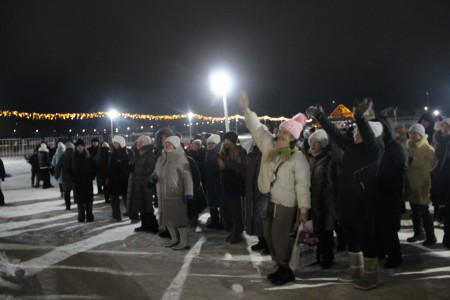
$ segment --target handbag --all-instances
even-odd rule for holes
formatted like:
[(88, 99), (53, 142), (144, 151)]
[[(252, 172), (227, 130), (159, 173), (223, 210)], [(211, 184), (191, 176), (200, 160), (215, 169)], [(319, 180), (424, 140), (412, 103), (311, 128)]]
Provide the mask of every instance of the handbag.
[[(270, 192), (263, 194), (260, 195), (256, 204), (257, 208), (256, 208), (258, 212), (261, 219), (266, 219), (270, 217), (272, 213), (272, 209), (271, 196), (270, 190), (268, 191)], [(277, 174), (279, 169), (283, 163), (283, 161), (278, 164), (278, 165), (274, 173), (274, 178), (271, 182), (270, 187), (270, 189), (274, 186), (273, 185), (277, 178)]]
[(289, 265), (292, 270), (305, 267), (316, 262), (317, 259), (316, 256), (318, 244), (318, 238), (315, 234), (313, 230), (313, 224), (311, 219), (304, 224), (302, 222), (299, 226)]

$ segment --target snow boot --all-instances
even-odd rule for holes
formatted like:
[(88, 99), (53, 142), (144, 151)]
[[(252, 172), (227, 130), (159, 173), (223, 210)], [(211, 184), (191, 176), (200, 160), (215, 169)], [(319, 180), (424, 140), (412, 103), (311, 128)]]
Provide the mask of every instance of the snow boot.
[(433, 222), (431, 218), (431, 216), (430, 216), (424, 220), (424, 226), (426, 234), (426, 240), (421, 244), (426, 247), (430, 247), (434, 246), (437, 242), (437, 239), (434, 232), (434, 227)]
[(190, 247), (188, 239), (188, 232), (187, 227), (178, 227), (180, 228), (176, 228), (180, 236), (180, 240), (178, 244), (172, 247), (173, 250), (182, 250), (189, 249)]
[(361, 279), (362, 275), (363, 267), (363, 257), (362, 252), (352, 252), (348, 251), (348, 256), (349, 264), (350, 268), (348, 272), (343, 273), (338, 276), (338, 281), (351, 283)]
[(293, 271), (288, 267), (280, 266), (280, 272), (279, 272), (273, 276), (271, 280), (272, 284), (277, 285), (283, 285), (289, 282), (294, 281), (295, 281), (295, 277)]
[(258, 236), (258, 243), (252, 246), (251, 245), (251, 250), (255, 251), (262, 250), (263, 250), (268, 247), (266, 241), (264, 237), (262, 237)]
[(420, 241), (425, 240), (425, 233), (423, 229), (423, 223), (421, 218), (414, 218), (414, 215), (413, 218), (413, 226), (414, 234), (412, 237), (408, 238), (407, 237), (407, 242), (409, 242), (411, 243)]
[(167, 226), (167, 229), (170, 234), (171, 238), (170, 240), (165, 242), (164, 245), (166, 247), (172, 247), (178, 244), (179, 242), (179, 240), (177, 230), (176, 228), (171, 226)]
[(368, 258), (364, 257), (364, 268), (362, 276), (362, 278), (355, 283), (355, 288), (363, 290), (369, 290), (374, 288), (378, 286), (378, 270), (377, 272), (378, 264), (378, 259), (377, 257), (373, 258)]

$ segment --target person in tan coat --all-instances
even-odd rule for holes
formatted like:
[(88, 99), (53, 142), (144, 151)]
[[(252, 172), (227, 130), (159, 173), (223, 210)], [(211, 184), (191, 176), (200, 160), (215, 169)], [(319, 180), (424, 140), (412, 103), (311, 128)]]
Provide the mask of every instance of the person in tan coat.
[[(437, 242), (434, 232), (434, 228), (433, 221), (428, 209), (430, 203), (431, 177), (431, 173), (437, 165), (438, 161), (433, 148), (428, 142), (424, 127), (419, 123), (412, 125), (409, 129), (409, 139), (406, 144), (409, 157), (409, 166), (406, 175), (405, 200), (410, 202), (414, 232), (413, 236), (407, 239), (408, 242), (417, 242), (425, 239), (423, 246), (433, 246)], [(425, 229), (425, 234), (422, 230)]]
[(187, 226), (189, 222), (187, 211), (187, 201), (193, 201), (193, 181), (188, 161), (181, 146), (180, 138), (176, 136), (169, 136), (164, 143), (164, 148), (156, 163), (155, 170), (150, 179), (151, 184), (156, 182), (159, 212), (159, 219), (160, 225), (167, 227), (172, 238), (164, 244), (166, 247), (170, 247), (174, 250), (182, 250), (190, 248), (188, 237)]

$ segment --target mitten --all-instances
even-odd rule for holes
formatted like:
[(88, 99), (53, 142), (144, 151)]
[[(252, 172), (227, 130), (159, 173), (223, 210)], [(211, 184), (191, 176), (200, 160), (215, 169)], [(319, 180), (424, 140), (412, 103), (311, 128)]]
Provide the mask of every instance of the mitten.
[(355, 119), (356, 118), (361, 118), (365, 115), (370, 111), (371, 111), (373, 103), (372, 99), (369, 98), (365, 98), (363, 101), (355, 100), (354, 103), (353, 111)]
[(317, 106), (311, 106), (306, 110), (306, 114), (308, 117), (309, 118), (313, 118), (318, 119), (324, 112), (321, 105), (319, 104), (315, 105)]

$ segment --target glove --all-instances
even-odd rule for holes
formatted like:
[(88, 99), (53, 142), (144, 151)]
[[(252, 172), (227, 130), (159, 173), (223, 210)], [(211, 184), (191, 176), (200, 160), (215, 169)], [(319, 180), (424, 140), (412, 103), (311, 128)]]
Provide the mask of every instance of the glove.
[(361, 118), (365, 115), (370, 111), (371, 111), (373, 104), (373, 102), (371, 98), (365, 98), (364, 100), (360, 102), (360, 101), (356, 99), (354, 102), (353, 112), (355, 118)]
[(156, 174), (154, 174), (150, 176), (149, 182), (152, 184), (156, 184), (158, 180), (158, 178)]
[(324, 112), (322, 106), (319, 104), (315, 105), (317, 106), (311, 106), (306, 110), (306, 114), (308, 117), (309, 118), (313, 118), (318, 119), (322, 114), (323, 116)]
[(226, 159), (226, 155), (221, 152), (217, 152), (216, 155), (216, 157), (222, 160), (223, 161), (227, 160)]
[(189, 202), (193, 200), (193, 195), (185, 195), (184, 198), (184, 202), (186, 202), (184, 203)]

